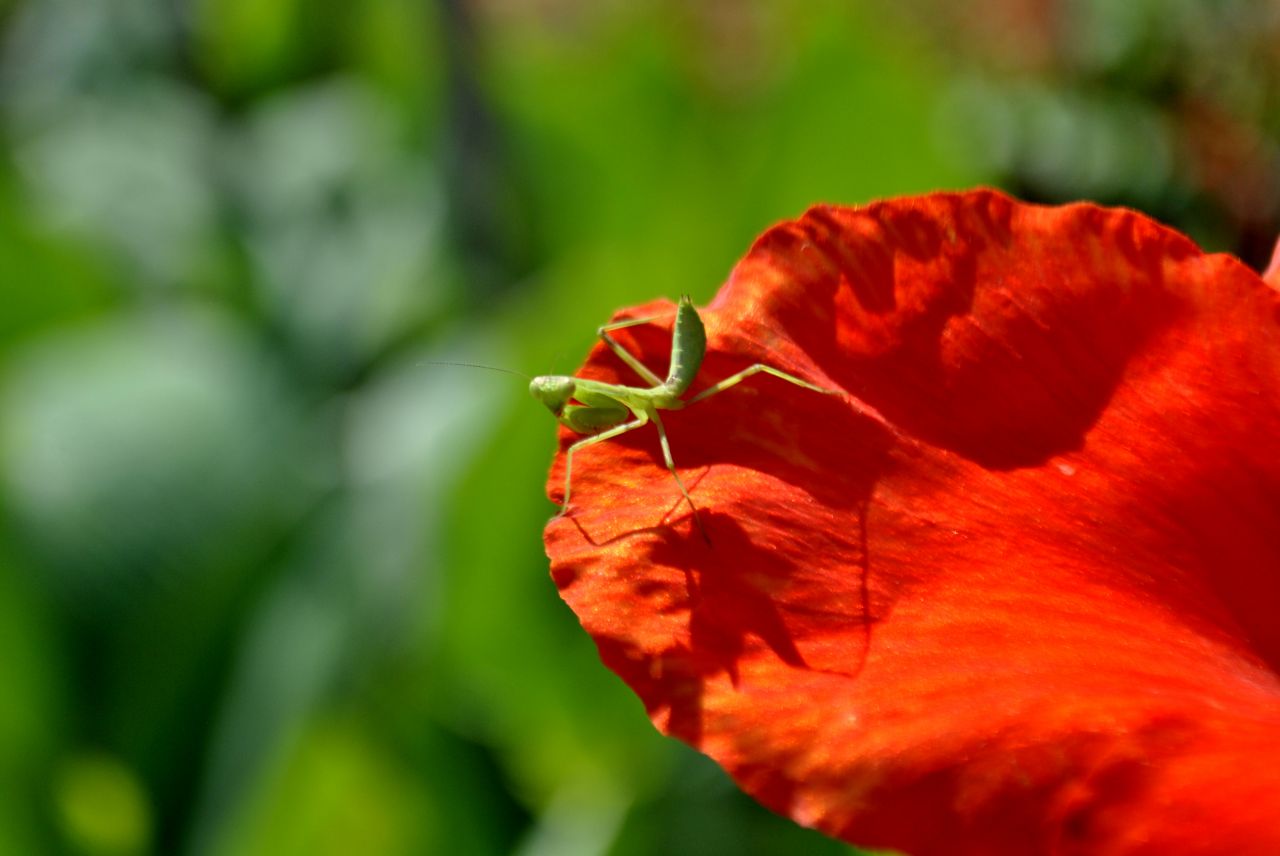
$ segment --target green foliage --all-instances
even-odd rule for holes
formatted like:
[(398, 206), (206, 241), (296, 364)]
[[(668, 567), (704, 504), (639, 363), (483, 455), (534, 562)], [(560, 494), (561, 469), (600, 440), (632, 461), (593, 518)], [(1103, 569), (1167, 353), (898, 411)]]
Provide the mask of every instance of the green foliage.
[[(606, 670), (548, 578), (540, 528), (555, 510), (543, 490), (556, 427), (516, 379), (437, 362), (474, 361), (536, 373), (572, 371), (615, 308), (684, 292), (707, 301), (760, 230), (819, 201), (846, 202), (990, 181), (1019, 159), (993, 145), (958, 151), (940, 107), (1046, 116), (1074, 101), (1043, 81), (1015, 96), (963, 78), (874, 3), (431, 3), (406, 0), (206, 0), (187, 6), (150, 0), (17, 0), (3, 16), (0, 190), (0, 474), (6, 523), (0, 537), (0, 852), (243, 854), (290, 853), (644, 854), (850, 852), (753, 804), (709, 761), (655, 733), (638, 701)], [(1095, 114), (1121, 164), (1136, 163), (1129, 118), (1160, 124), (1131, 93)], [(1029, 118), (1059, 185), (1078, 173), (1074, 147)], [(1113, 177), (1112, 193), (1165, 198), (1150, 176), (1174, 161)]]

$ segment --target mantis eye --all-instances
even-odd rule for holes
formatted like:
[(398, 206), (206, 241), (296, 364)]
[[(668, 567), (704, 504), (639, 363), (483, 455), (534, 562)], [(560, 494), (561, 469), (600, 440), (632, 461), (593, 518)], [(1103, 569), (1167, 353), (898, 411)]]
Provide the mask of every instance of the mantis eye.
[(552, 413), (558, 417), (573, 395), (576, 387), (574, 379), (566, 376), (540, 376), (533, 379), (530, 384), (530, 392), (533, 397), (543, 403)]

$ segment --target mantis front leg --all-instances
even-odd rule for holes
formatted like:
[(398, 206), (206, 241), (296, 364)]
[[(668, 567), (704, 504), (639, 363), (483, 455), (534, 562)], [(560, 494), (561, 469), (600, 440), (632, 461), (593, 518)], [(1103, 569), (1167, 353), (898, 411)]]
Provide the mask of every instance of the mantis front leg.
[(569, 506), (571, 483), (572, 459), (574, 452), (587, 446), (607, 440), (645, 425), (648, 421), (648, 416), (643, 414), (634, 420), (614, 427), (574, 443), (568, 449), (566, 453), (566, 465), (564, 498), (559, 516), (566, 515)]
[(571, 490), (572, 461), (574, 452), (590, 445), (608, 440), (647, 424), (651, 418), (658, 432), (665, 465), (674, 478), (683, 496), (691, 508), (695, 524), (705, 540), (709, 543), (709, 539), (700, 519), (697, 508), (692, 499), (675, 466), (668, 439), (661, 419), (656, 411), (649, 413), (641, 412), (635, 420), (614, 427), (574, 443), (567, 449), (564, 497), (559, 515), (562, 516), (568, 512)]

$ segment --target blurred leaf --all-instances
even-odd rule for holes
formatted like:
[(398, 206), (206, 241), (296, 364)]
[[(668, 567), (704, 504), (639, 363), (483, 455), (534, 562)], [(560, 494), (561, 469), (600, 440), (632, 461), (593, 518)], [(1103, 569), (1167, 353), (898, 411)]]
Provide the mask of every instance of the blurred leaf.
[(66, 760), (59, 770), (54, 786), (59, 819), (73, 851), (91, 856), (130, 856), (147, 852), (149, 848), (151, 817), (147, 799), (135, 775), (115, 758), (99, 754), (81, 754)]
[(148, 585), (175, 583), (171, 577), (206, 565), (197, 556), (263, 511), (281, 443), (290, 442), (293, 415), (268, 363), (226, 319), (209, 313), (169, 313), (127, 318), (42, 340), (17, 357), (11, 366), (0, 427), (6, 483), (14, 516), (28, 538), (60, 573), (58, 582), (72, 597), (97, 599), (102, 606), (136, 600)]
[(209, 108), (200, 94), (169, 82), (152, 81), (106, 95), (70, 96), (20, 135), (17, 161), (44, 219), (56, 228), (104, 242), (129, 263), (135, 284), (174, 288), (206, 262), (211, 247), (216, 211), (208, 181), (208, 155), (215, 127)]
[(240, 97), (280, 82), (298, 71), (304, 63), (305, 54), (315, 45), (313, 39), (299, 38), (310, 20), (312, 27), (324, 21), (323, 16), (306, 15), (311, 4), (297, 0), (202, 0), (194, 5), (198, 23), (195, 29), (199, 62), (217, 89), (234, 97)]
[(588, 787), (584, 781), (571, 784), (555, 796), (544, 809), (537, 824), (514, 852), (515, 856), (601, 856), (609, 852), (619, 833), (627, 805), (617, 801), (617, 794), (612, 793), (608, 787)]
[(10, 182), (0, 182), (0, 297), (5, 309), (0, 315), (0, 356), (13, 344), (60, 326), (98, 314), (112, 307), (115, 303), (106, 278), (90, 256), (81, 248), (42, 233), (28, 222), (28, 213), (20, 207)]
[(351, 722), (319, 720), (296, 739), (280, 745), (288, 748), (263, 790), (252, 795), (253, 811), (232, 829), (214, 852), (247, 856), (290, 856), (343, 856), (354, 853), (382, 856), (449, 851), (432, 846), (440, 837), (440, 828), (456, 821), (439, 815), (420, 783)]
[(441, 224), (440, 199), (431, 164), (400, 143), (397, 116), (381, 94), (354, 79), (339, 79), (294, 91), (263, 104), (249, 116), (234, 157), (227, 162), (252, 227), (248, 247), (262, 301), (307, 366), (341, 381), (362, 369), (392, 343), (414, 331), (440, 310), (444, 283), (437, 270)]
[(985, 79), (956, 80), (945, 110), (944, 123), (957, 143), (975, 163), (983, 163), (994, 172), (1025, 174), (1050, 193), (1065, 199), (1088, 197), (1099, 201), (1142, 200), (1152, 205), (1170, 204), (1187, 197), (1188, 189), (1178, 186), (1175, 180), (1173, 129), (1160, 112), (1139, 100), (1110, 93), (1070, 93), (1021, 81), (1001, 86)]
[(30, 576), (14, 565), (7, 543), (7, 534), (0, 530), (0, 792), (6, 795), (0, 802), (0, 853), (35, 853), (47, 849), (38, 843), (47, 835), (48, 765), (59, 748), (65, 725), (65, 664), (47, 602), (38, 596)]
[(243, 798), (262, 777), (264, 762), (325, 704), (337, 687), (403, 649), (436, 613), (439, 569), (435, 562), (439, 504), (472, 446), (486, 436), (482, 415), (496, 382), (416, 359), (416, 355), (389, 367), (341, 404), (341, 464), (332, 494), (301, 530), (273, 584), (248, 615), (210, 746), (208, 766), (195, 812), (192, 834), (196, 851), (203, 852), (228, 819), (253, 809)]
[[(443, 64), (439, 55), (442, 48), (435, 12), (437, 4), (415, 0), (356, 0), (353, 5), (355, 22), (350, 29), (347, 47), (353, 67), (364, 71), (370, 80), (401, 99), (411, 108), (440, 104), (443, 98)], [(433, 126), (440, 118), (429, 111), (421, 118), (426, 123)]]

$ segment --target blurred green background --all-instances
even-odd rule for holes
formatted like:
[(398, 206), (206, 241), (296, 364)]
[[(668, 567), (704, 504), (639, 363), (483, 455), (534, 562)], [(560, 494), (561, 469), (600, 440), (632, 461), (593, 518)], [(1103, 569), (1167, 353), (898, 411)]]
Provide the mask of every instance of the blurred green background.
[(1140, 208), (1258, 266), (1268, 257), (1280, 206), (1280, 12), (1275, 2), (989, 0), (983, 3), (678, 0), (9, 0), (0, 3), (0, 757), (0, 852), (95, 854), (514, 854), (518, 856), (850, 852), (755, 806), (711, 762), (653, 732), (638, 701), (604, 668), (549, 580), (539, 532), (554, 510), (543, 494), (555, 425), (516, 377), (432, 363), (473, 360), (529, 373), (572, 372), (616, 307), (687, 292), (704, 303), (759, 231), (817, 201), (846, 202), (988, 182), (1042, 202), (1086, 197)]

